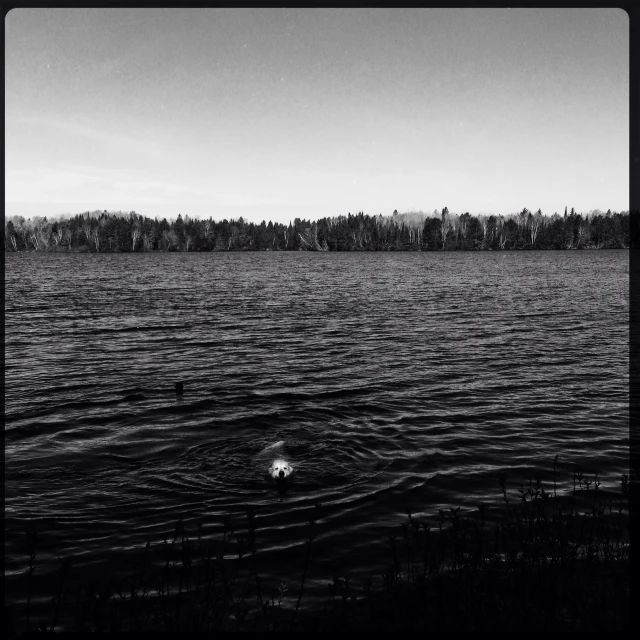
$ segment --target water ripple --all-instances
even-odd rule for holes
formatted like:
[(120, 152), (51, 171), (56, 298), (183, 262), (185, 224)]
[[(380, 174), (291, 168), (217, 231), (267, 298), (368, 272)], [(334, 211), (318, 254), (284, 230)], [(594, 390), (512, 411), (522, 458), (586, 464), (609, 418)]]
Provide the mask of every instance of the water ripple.
[[(118, 552), (170, 534), (179, 516), (192, 531), (200, 517), (218, 528), (226, 513), (241, 519), (245, 503), (258, 508), (260, 554), (265, 576), (279, 580), (284, 552), (300, 545), (314, 499), (325, 505), (315, 552), (328, 569), (347, 558), (362, 570), (373, 569), (377, 560), (366, 553), (367, 544), (382, 540), (406, 510), (430, 515), (447, 506), (475, 507), (479, 501), (499, 501), (496, 478), (500, 472), (521, 483), (535, 467), (550, 482), (554, 454), (560, 454), (559, 490), (566, 490), (574, 463), (599, 473), (604, 487), (626, 470), (628, 445), (628, 252), (609, 251), (559, 252), (360, 254), (267, 253), (118, 255), (10, 254), (6, 255), (5, 457), (7, 576), (22, 565), (21, 532), (30, 519), (47, 532), (42, 560), (72, 553), (106, 564)], [(265, 447), (282, 440), (295, 472), (284, 489), (266, 478)], [(173, 383), (183, 380), (185, 395), (176, 397)]]

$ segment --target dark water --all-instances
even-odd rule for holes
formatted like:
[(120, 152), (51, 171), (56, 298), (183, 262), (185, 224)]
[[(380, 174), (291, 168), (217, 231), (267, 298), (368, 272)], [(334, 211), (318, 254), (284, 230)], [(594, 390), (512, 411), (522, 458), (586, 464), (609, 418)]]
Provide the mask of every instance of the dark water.
[[(29, 520), (44, 534), (38, 561), (41, 575), (56, 568), (55, 557), (73, 555), (76, 571), (103, 571), (129, 550), (170, 537), (180, 516), (191, 534), (200, 518), (211, 536), (220, 536), (222, 517), (231, 513), (244, 528), (244, 504), (255, 506), (260, 566), (265, 583), (298, 582), (304, 551), (304, 528), (317, 498), (323, 505), (308, 583), (311, 591), (348, 565), (355, 573), (375, 572), (387, 560), (372, 552), (405, 517), (406, 509), (430, 519), (441, 508), (501, 501), (496, 475), (506, 472), (512, 492), (536, 470), (549, 480), (554, 456), (559, 453), (560, 487), (568, 490), (574, 463), (588, 472), (600, 471), (603, 488), (614, 487), (628, 465), (628, 251), (552, 251), (488, 253), (247, 253), (98, 255), (6, 254), (6, 387), (6, 567), (9, 586), (23, 583), (26, 563), (23, 533)], [(266, 479), (262, 448), (283, 439), (295, 472), (283, 492)], [(175, 395), (174, 381), (184, 380), (185, 396)]]

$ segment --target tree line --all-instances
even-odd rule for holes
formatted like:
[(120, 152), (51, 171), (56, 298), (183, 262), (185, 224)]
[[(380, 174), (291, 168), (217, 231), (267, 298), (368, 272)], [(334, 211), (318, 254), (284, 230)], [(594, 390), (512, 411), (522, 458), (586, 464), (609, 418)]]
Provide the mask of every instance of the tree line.
[(362, 213), (327, 217), (314, 221), (297, 218), (290, 224), (248, 222), (242, 218), (218, 221), (179, 215), (172, 221), (154, 219), (131, 212), (92, 211), (69, 217), (50, 218), (37, 216), (26, 220), (20, 216), (5, 217), (4, 251), (96, 252), (277, 250), (282, 251), (407, 251), (565, 249), (616, 249), (629, 247), (629, 212), (594, 211), (584, 214), (565, 210), (564, 214), (544, 215), (540, 209), (534, 213), (525, 208), (518, 213), (506, 215), (489, 215), (453, 214), (445, 207), (428, 215), (421, 211), (372, 216)]

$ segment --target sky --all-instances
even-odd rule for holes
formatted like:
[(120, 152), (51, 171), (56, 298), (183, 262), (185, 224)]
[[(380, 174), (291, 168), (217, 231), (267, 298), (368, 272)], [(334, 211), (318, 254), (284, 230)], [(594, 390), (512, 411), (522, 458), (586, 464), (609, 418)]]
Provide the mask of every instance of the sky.
[(5, 214), (29, 217), (99, 210), (133, 211), (154, 218), (183, 216), (281, 222), (363, 212), (370, 215), (447, 208), (452, 212), (510, 214), (526, 208), (550, 215), (574, 207), (577, 211), (629, 209), (629, 20), (621, 9), (179, 9), (17, 8), (5, 17)]

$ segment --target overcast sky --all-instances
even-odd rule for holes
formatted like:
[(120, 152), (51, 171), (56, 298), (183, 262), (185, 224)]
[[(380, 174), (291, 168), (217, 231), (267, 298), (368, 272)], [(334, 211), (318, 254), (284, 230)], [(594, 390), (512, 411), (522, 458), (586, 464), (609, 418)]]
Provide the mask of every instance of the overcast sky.
[(618, 9), (14, 9), (6, 16), (5, 214), (29, 217), (98, 209), (134, 211), (152, 217), (199, 216), (287, 222), (296, 217), (314, 219), (362, 211), (372, 214), (448, 208), (452, 212), (508, 214), (526, 208), (549, 214), (573, 207), (580, 211), (629, 209), (629, 26), (627, 14)]

